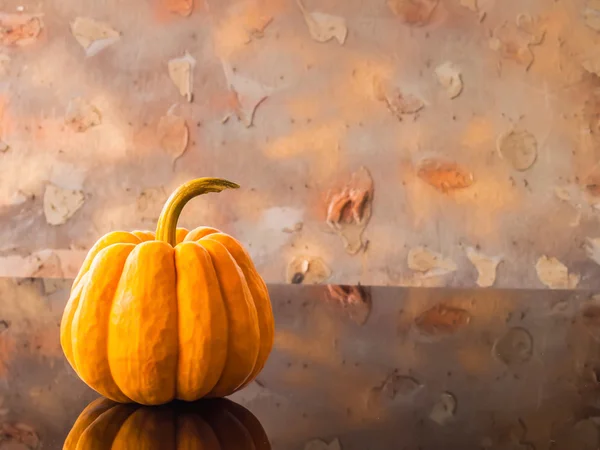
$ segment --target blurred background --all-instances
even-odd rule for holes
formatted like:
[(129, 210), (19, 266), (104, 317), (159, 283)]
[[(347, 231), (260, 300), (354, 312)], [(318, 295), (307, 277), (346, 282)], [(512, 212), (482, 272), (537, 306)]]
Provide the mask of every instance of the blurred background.
[(533, 288), (599, 288), (600, 234), (596, 231), (600, 190), (598, 159), (600, 96), (600, 5), (595, 0), (346, 0), (150, 0), (142, 2), (100, 1), (96, 2), (5, 0), (0, 5), (0, 276), (73, 277), (86, 252), (99, 236), (114, 229), (153, 229), (164, 200), (175, 187), (196, 176), (220, 176), (240, 183), (243, 189), (193, 201), (182, 214), (181, 226), (212, 225), (236, 236), (248, 248), (267, 282), (292, 282), (320, 282), (380, 285)]

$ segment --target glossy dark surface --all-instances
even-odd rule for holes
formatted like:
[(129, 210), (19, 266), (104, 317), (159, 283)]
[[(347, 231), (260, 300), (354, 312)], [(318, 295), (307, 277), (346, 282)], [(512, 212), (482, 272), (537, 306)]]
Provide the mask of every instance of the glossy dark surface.
[[(600, 300), (585, 292), (553, 291), (454, 290), (382, 288), (341, 289), (284, 285), (270, 287), (277, 330), (273, 354), (257, 381), (231, 399), (248, 409), (260, 421), (274, 449), (288, 450), (451, 449), (522, 449), (596, 450), (599, 444), (600, 392)], [(0, 449), (33, 448), (37, 436), (43, 449), (59, 449), (81, 411), (96, 397), (76, 376), (63, 358), (58, 339), (58, 326), (70, 283), (66, 281), (0, 279), (0, 423), (4, 428)], [(16, 446), (19, 439), (27, 441), (30, 447)]]

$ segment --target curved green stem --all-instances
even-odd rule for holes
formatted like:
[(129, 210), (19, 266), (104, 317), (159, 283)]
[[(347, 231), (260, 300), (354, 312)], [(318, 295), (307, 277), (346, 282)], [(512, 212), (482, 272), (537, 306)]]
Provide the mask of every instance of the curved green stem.
[(187, 202), (193, 198), (200, 195), (211, 192), (220, 192), (227, 188), (234, 189), (241, 187), (237, 184), (223, 179), (215, 178), (200, 178), (187, 182), (174, 191), (166, 202), (159, 217), (156, 232), (156, 240), (164, 241), (175, 247), (176, 242), (176, 232), (177, 222), (182, 211)]

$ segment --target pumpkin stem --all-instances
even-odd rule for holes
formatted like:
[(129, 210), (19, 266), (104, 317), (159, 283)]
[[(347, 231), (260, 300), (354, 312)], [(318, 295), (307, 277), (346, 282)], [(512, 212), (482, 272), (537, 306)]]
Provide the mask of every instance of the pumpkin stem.
[(237, 184), (223, 179), (215, 178), (200, 178), (187, 182), (174, 191), (166, 202), (159, 217), (156, 232), (156, 240), (164, 241), (175, 247), (176, 243), (176, 232), (177, 222), (182, 211), (187, 202), (194, 197), (211, 192), (220, 192), (227, 188), (235, 189), (241, 187)]

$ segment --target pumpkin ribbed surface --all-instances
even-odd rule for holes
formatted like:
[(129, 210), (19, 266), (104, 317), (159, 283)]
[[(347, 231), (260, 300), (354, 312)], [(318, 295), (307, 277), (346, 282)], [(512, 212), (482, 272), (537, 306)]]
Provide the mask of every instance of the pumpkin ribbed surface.
[[(236, 239), (213, 228), (201, 227), (191, 231), (181, 228), (164, 231), (175, 241), (155, 240), (154, 233), (146, 231), (112, 232), (101, 238), (89, 252), (73, 285), (61, 324), (61, 345), (68, 361), (83, 381), (105, 397), (118, 402), (134, 402), (147, 405), (163, 404), (174, 399), (192, 401), (204, 397), (225, 397), (251, 382), (263, 368), (273, 344), (273, 318), (267, 288), (246, 251)], [(176, 223), (178, 212), (169, 220)]]

